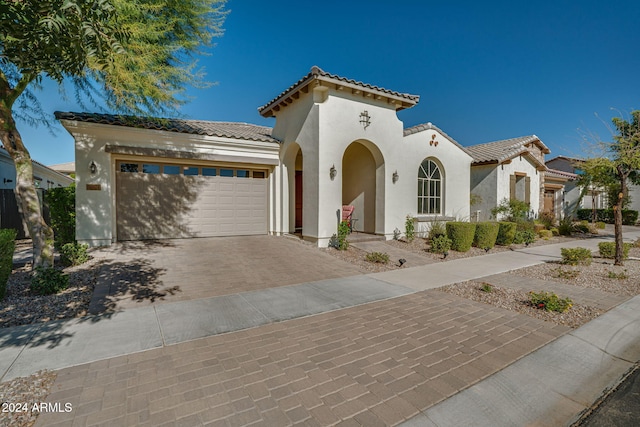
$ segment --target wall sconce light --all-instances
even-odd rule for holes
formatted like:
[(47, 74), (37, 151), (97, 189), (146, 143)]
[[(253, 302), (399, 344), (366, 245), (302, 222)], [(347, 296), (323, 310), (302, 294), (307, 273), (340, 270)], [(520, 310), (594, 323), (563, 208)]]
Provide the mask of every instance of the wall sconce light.
[(335, 165), (332, 165), (329, 172), (330, 173), (330, 177), (331, 181), (332, 179), (333, 181), (337, 174), (337, 171), (335, 167)]
[(93, 161), (92, 160), (89, 166), (89, 170), (92, 175), (95, 175), (97, 172), (97, 166), (95, 162)]
[(399, 177), (397, 170), (393, 172), (392, 177), (392, 181), (394, 184), (398, 181)]

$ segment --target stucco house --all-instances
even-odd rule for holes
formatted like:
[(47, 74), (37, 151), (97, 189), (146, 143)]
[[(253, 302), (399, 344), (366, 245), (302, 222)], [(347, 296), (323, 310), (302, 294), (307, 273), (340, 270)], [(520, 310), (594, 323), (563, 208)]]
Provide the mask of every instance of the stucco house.
[(530, 204), (531, 211), (537, 216), (543, 205), (544, 189), (544, 174), (547, 168), (544, 163), (544, 155), (550, 152), (547, 146), (535, 135), (527, 136), (492, 142), (467, 147), (467, 151), (474, 157), (471, 167), (470, 188), (474, 201), (471, 218), (480, 221), (492, 220), (491, 210), (498, 205), (505, 199), (516, 199)]
[(275, 118), (274, 128), (241, 123), (129, 117), (100, 114), (57, 112), (56, 116), (75, 139), (77, 193), (77, 239), (92, 246), (108, 245), (117, 240), (260, 234), (281, 234), (299, 232), (303, 238), (325, 247), (336, 230), (343, 205), (354, 205), (355, 230), (391, 238), (396, 227), (403, 230), (407, 214), (417, 218), (420, 228), (435, 218), (468, 218), (470, 213), (469, 194), (471, 155), (458, 143), (431, 123), (405, 129), (396, 112), (417, 105), (420, 96), (398, 92), (328, 73), (314, 66), (309, 73), (258, 109), (261, 116)]
[[(26, 224), (23, 220), (15, 196), (14, 191), (16, 184), (16, 170), (14, 162), (6, 149), (0, 147), (0, 228), (10, 228), (18, 230), (17, 239), (29, 237), (29, 232)], [(43, 192), (48, 189), (70, 186), (73, 182), (73, 179), (63, 174), (49, 168), (43, 164), (33, 160), (32, 161), (34, 184), (37, 190), (40, 200), (41, 208), (43, 207)]]
[(578, 175), (574, 173), (549, 168), (545, 171), (544, 188), (544, 203), (542, 211), (550, 213), (558, 220), (565, 217), (574, 215), (579, 206), (580, 200), (581, 188), (577, 184)]
[[(578, 209), (590, 209), (594, 207), (597, 209), (603, 209), (607, 208), (607, 193), (605, 188), (593, 186), (585, 190), (583, 195), (583, 188), (574, 183), (573, 185), (569, 184), (565, 191), (565, 208), (568, 213), (573, 213)], [(580, 173), (580, 167), (581, 159), (564, 156), (557, 156), (545, 162), (547, 167), (561, 173), (570, 174), (577, 179)]]

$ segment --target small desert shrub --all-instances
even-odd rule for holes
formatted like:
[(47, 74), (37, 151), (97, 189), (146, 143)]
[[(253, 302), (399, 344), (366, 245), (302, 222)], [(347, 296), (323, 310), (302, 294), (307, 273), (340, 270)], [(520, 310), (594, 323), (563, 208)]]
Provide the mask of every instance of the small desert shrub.
[(579, 270), (568, 269), (566, 270), (560, 267), (555, 270), (556, 276), (556, 277), (566, 279), (573, 279), (579, 276), (580, 272)]
[(480, 290), (487, 293), (491, 293), (493, 290), (493, 286), (490, 284), (486, 282), (485, 282), (480, 286)]
[(507, 246), (513, 243), (513, 241), (516, 232), (517, 224), (513, 222), (501, 221), (499, 224), (499, 229), (496, 241), (496, 244), (504, 246)]
[(554, 228), (556, 227), (552, 228), (548, 231), (552, 231), (551, 232), (553, 236), (558, 236), (560, 234), (558, 228)]
[(549, 212), (544, 212), (539, 216), (538, 220), (546, 229), (550, 229), (550, 228), (554, 227), (555, 223), (556, 223), (556, 219), (553, 213)]
[(492, 249), (495, 245), (499, 229), (499, 224), (495, 222), (477, 222), (476, 226), (473, 245), (479, 248), (486, 249)]
[(442, 235), (436, 237), (431, 240), (431, 247), (430, 252), (442, 254), (447, 253), (451, 249), (452, 241), (446, 235)]
[(559, 235), (566, 236), (571, 236), (572, 233), (574, 229), (573, 228), (573, 223), (571, 218), (567, 216), (566, 218), (561, 219), (557, 228), (558, 228)]
[(513, 243), (516, 244), (520, 244), (524, 243), (528, 245), (529, 244), (534, 242), (536, 237), (535, 232), (532, 230), (517, 230), (514, 236)]
[(3, 300), (6, 293), (7, 282), (12, 270), (13, 262), (13, 257), (15, 246), (16, 230), (12, 229), (0, 229), (0, 301)]
[[(598, 245), (599, 253), (602, 258), (607, 258), (611, 259), (615, 258), (615, 242), (600, 242)], [(629, 250), (631, 249), (632, 245), (631, 243), (623, 243), (623, 259), (627, 259), (629, 254)]]
[(531, 291), (529, 294), (529, 300), (532, 306), (537, 308), (561, 313), (565, 312), (572, 307), (573, 303), (570, 298), (560, 298), (555, 293), (539, 292), (538, 293)]
[(589, 223), (585, 220), (584, 220), (577, 223), (573, 224), (573, 230), (584, 234), (589, 233), (590, 231)]
[(338, 227), (337, 241), (338, 245), (337, 249), (344, 250), (348, 249), (349, 244), (347, 240), (346, 240), (350, 230), (349, 227), (349, 223), (346, 221), (341, 221)]
[(605, 229), (606, 225), (604, 222), (600, 221), (596, 223), (596, 228), (599, 229)]
[(407, 241), (407, 242), (411, 242), (414, 240), (415, 236), (415, 224), (414, 219), (411, 215), (407, 215), (406, 217), (405, 224), (405, 237)]
[(46, 268), (37, 266), (31, 281), (30, 290), (36, 294), (45, 295), (54, 294), (67, 288), (69, 284), (69, 277), (61, 271), (55, 268), (51, 267)]
[(89, 260), (89, 256), (87, 252), (88, 248), (88, 245), (75, 242), (65, 244), (60, 248), (61, 262), (66, 266), (74, 266), (83, 264)]
[(389, 261), (389, 256), (387, 253), (377, 252), (366, 253), (365, 259), (369, 262), (387, 264)]
[(546, 229), (546, 226), (543, 224), (538, 223), (534, 223), (534, 229), (535, 233), (539, 233), (541, 231)]
[(590, 265), (592, 260), (592, 256), (591, 251), (587, 248), (577, 247), (575, 248), (561, 248), (561, 253), (564, 264), (572, 265), (576, 265), (580, 264), (585, 265)]
[(429, 242), (430, 241), (437, 237), (446, 235), (446, 230), (445, 223), (442, 221), (436, 220), (431, 223), (427, 238), (428, 237)]
[(613, 279), (623, 280), (628, 278), (629, 277), (626, 273), (627, 271), (626, 269), (622, 272), (617, 273), (612, 271), (608, 271), (608, 278)]
[(451, 240), (452, 244), (451, 248), (456, 251), (461, 252), (467, 252), (471, 247), (474, 239), (476, 223), (466, 222), (452, 222), (446, 222), (447, 237)]
[(552, 231), (550, 230), (540, 230), (538, 233), (539, 236), (545, 240), (546, 240), (550, 239), (553, 235)]

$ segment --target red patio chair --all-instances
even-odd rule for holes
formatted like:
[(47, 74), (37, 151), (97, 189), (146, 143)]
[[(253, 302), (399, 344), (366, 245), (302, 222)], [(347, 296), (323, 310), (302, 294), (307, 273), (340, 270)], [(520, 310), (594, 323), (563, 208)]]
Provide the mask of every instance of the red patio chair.
[(346, 221), (348, 224), (349, 228), (349, 232), (353, 232), (353, 218), (352, 218), (355, 207), (351, 205), (343, 205), (342, 208), (342, 221)]

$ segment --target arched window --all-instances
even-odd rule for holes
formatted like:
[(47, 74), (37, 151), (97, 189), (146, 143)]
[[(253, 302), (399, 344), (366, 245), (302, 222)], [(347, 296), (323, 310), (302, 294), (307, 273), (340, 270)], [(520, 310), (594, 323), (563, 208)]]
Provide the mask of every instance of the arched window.
[(442, 175), (440, 169), (436, 163), (429, 159), (425, 159), (420, 165), (418, 173), (418, 214), (442, 214)]

